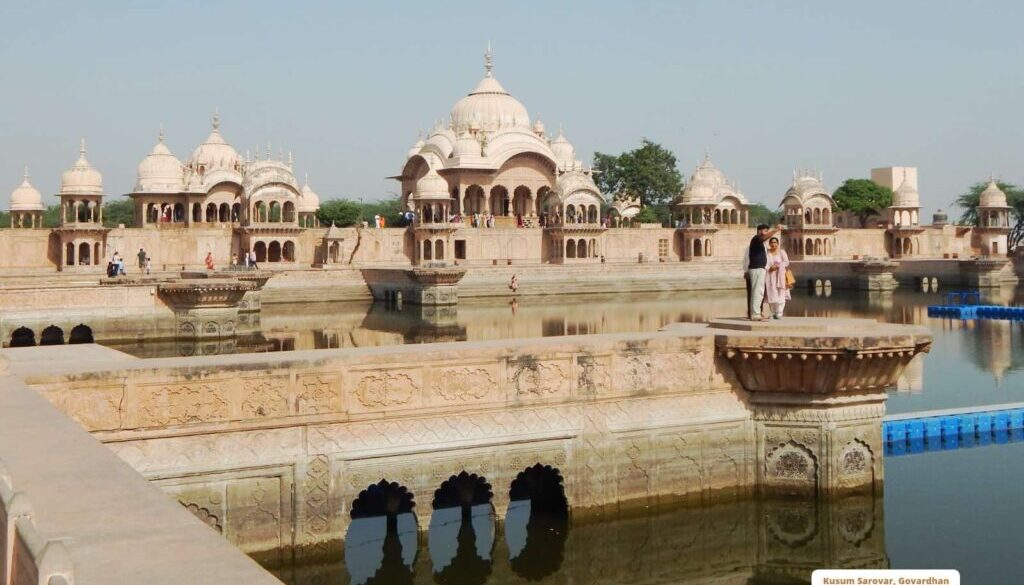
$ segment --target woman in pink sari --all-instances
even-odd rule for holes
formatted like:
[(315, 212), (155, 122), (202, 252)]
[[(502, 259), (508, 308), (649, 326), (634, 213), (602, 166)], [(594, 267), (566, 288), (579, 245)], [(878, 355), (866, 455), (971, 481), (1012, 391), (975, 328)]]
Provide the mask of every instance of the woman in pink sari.
[(765, 298), (771, 310), (773, 319), (782, 319), (784, 308), (787, 300), (792, 297), (786, 281), (786, 270), (790, 264), (787, 253), (780, 247), (778, 238), (772, 236), (768, 243), (768, 272), (765, 280), (766, 292)]

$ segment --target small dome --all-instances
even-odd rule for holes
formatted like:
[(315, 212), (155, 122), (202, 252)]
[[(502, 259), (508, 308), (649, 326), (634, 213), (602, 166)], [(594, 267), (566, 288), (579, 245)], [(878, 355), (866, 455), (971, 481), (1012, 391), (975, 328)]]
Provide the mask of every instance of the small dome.
[(72, 167), (63, 173), (61, 183), (60, 194), (88, 195), (103, 195), (102, 174), (87, 161), (85, 143), (83, 138), (80, 147), (80, 157)]
[(202, 169), (204, 173), (219, 169), (236, 170), (240, 160), (238, 153), (228, 144), (219, 131), (219, 114), (215, 113), (213, 119), (211, 132), (207, 139), (195, 149), (187, 162), (187, 166), (195, 172)]
[(425, 144), (422, 138), (422, 135), (420, 135), (417, 140), (415, 144), (411, 147), (406, 156), (411, 157), (419, 153), (422, 148)]
[(539, 117), (534, 123), (533, 128), (533, 132), (539, 136), (543, 136), (546, 130), (545, 126)]
[(904, 180), (898, 188), (894, 192), (892, 200), (892, 207), (920, 207), (920, 196), (918, 191), (905, 177)]
[(451, 121), (456, 128), (469, 128), (472, 124), (487, 132), (493, 132), (503, 128), (530, 128), (530, 122), (527, 110), (521, 103), (510, 95), (492, 75), (493, 66), (489, 49), (485, 57), (485, 76), (473, 91), (456, 103), (450, 113)]
[(431, 167), (426, 174), (417, 181), (413, 195), (413, 198), (419, 200), (428, 199), (432, 200), (449, 199), (448, 184), (446, 180), (442, 177)]
[(135, 188), (136, 192), (149, 192), (172, 193), (184, 190), (183, 173), (183, 168), (180, 161), (170, 152), (164, 141), (164, 134), (161, 128), (158, 141), (151, 151), (139, 164), (137, 168), (137, 183)]
[(564, 135), (560, 129), (558, 135), (551, 141), (550, 146), (552, 151), (559, 163), (569, 167), (575, 160), (575, 153), (574, 148)]
[(11, 192), (10, 211), (46, 211), (42, 201), (42, 195), (39, 190), (32, 186), (29, 181), (28, 170), (26, 166), (22, 183)]
[(738, 189), (711, 160), (709, 152), (706, 152), (703, 160), (697, 165), (683, 189), (679, 202), (683, 204), (717, 204), (727, 197), (731, 197), (743, 204), (747, 203), (746, 198), (740, 193)]
[(305, 182), (301, 190), (301, 195), (296, 207), (297, 211), (302, 212), (315, 212), (318, 210), (320, 201), (318, 196), (310, 187), (307, 174), (305, 178)]
[(994, 180), (990, 180), (989, 184), (981, 193), (979, 199), (979, 207), (1007, 207), (1007, 195), (998, 186)]
[(469, 133), (464, 133), (458, 137), (453, 152), (453, 156), (458, 157), (478, 157), (481, 153), (481, 147), (479, 142)]

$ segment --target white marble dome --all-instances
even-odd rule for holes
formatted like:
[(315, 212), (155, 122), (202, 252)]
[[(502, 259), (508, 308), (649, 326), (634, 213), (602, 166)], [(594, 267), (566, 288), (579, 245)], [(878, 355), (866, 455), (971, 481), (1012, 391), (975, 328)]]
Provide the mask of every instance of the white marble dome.
[(478, 157), (481, 153), (481, 145), (470, 133), (463, 133), (456, 141), (453, 151), (453, 157)]
[(240, 158), (237, 152), (223, 137), (219, 131), (219, 115), (214, 114), (211, 133), (204, 142), (197, 147), (187, 161), (187, 166), (197, 173), (202, 169), (204, 173), (221, 169), (235, 170), (238, 166)]
[(427, 173), (416, 182), (415, 190), (413, 194), (413, 198), (419, 200), (439, 200), (448, 199), (451, 197), (448, 191), (448, 182), (442, 177), (432, 168), (428, 168)]
[(683, 189), (680, 200), (681, 204), (697, 204), (716, 205), (727, 197), (731, 197), (746, 205), (747, 200), (738, 189), (710, 159), (710, 154), (706, 153), (704, 158), (696, 167)]
[(905, 179), (894, 192), (892, 200), (892, 207), (908, 207), (906, 208), (920, 207), (920, 196), (918, 191), (909, 180)]
[(135, 189), (138, 192), (173, 193), (184, 190), (183, 167), (179, 159), (174, 156), (165, 144), (163, 131), (161, 130), (158, 141), (151, 151), (139, 164), (137, 168), (137, 181)]
[(80, 156), (73, 166), (62, 174), (60, 193), (65, 194), (96, 195), (103, 195), (102, 174), (90, 164), (86, 158), (85, 142), (83, 138), (80, 147)]
[(531, 128), (529, 116), (525, 106), (509, 94), (492, 75), (491, 54), (489, 50), (485, 57), (485, 76), (473, 91), (456, 103), (450, 114), (451, 121), (456, 129), (479, 129), (489, 133), (505, 128), (522, 128), (527, 130)]
[(302, 212), (315, 212), (318, 210), (320, 201), (318, 196), (309, 184), (308, 175), (301, 190), (301, 194), (296, 206), (297, 211)]
[(575, 149), (560, 130), (558, 135), (550, 141), (550, 147), (558, 162), (564, 166), (571, 166), (575, 159)]
[(986, 188), (980, 193), (979, 204), (980, 207), (1008, 207), (1006, 194), (998, 186), (995, 181), (990, 181)]
[(45, 211), (45, 207), (42, 200), (42, 195), (40, 191), (30, 184), (27, 167), (24, 174), (22, 183), (11, 192), (10, 211)]

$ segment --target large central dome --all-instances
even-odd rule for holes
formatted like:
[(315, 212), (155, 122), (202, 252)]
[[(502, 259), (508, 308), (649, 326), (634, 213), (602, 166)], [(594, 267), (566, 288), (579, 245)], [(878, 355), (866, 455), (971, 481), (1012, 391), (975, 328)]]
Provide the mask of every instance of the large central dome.
[(510, 95), (492, 75), (493, 64), (489, 50), (485, 57), (485, 76), (473, 91), (456, 103), (450, 114), (452, 124), (456, 130), (481, 130), (491, 133), (504, 128), (522, 128), (529, 131), (530, 127), (529, 115), (524, 105)]

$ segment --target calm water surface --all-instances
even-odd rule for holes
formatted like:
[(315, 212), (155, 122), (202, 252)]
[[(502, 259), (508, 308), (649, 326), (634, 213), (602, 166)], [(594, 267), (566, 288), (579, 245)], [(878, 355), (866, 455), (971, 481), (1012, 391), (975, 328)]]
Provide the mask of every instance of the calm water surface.
[[(694, 509), (661, 510), (627, 517), (557, 522), (530, 515), (529, 504), (513, 505), (503, 523), (496, 525), (487, 506), (476, 506), (467, 522), (458, 511), (434, 513), (428, 534), (417, 536), (413, 515), (400, 515), (397, 532), (387, 537), (382, 518), (355, 521), (344, 545), (332, 557), (271, 567), (289, 585), (321, 583), (807, 583), (814, 567), (959, 568), (965, 583), (1024, 583), (1024, 442), (973, 448), (887, 458), (885, 497), (860, 496), (830, 503), (753, 501), (725, 503)], [(743, 293), (679, 294), (662, 296), (525, 298), (515, 302), (466, 303), (454, 314), (438, 314), (408, 305), (401, 310), (377, 305), (328, 305), (297, 308), (264, 307), (257, 337), (236, 344), (118, 346), (138, 355), (286, 350), (658, 330), (669, 323), (743, 314)], [(1024, 401), (1024, 323), (1004, 321), (964, 322), (927, 318), (926, 306), (942, 301), (940, 295), (899, 291), (891, 296), (798, 293), (787, 309), (789, 315), (831, 317), (858, 316), (927, 326), (935, 335), (931, 353), (910, 368), (888, 400), (889, 413)], [(997, 304), (1024, 305), (1021, 290), (1003, 290), (992, 300)]]

